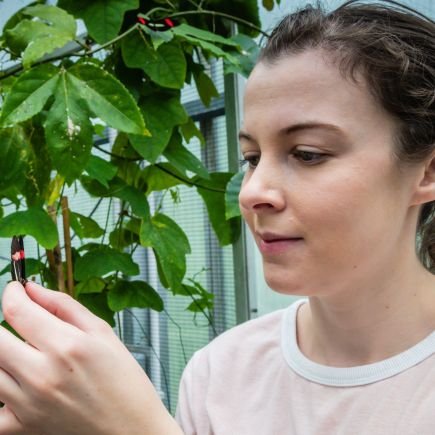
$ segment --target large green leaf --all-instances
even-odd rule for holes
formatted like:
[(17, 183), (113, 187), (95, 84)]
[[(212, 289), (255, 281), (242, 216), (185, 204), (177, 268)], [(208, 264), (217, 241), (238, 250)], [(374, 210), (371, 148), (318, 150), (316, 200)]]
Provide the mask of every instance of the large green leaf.
[(149, 133), (145, 126), (142, 115), (135, 101), (131, 95), (118, 79), (103, 69), (95, 65), (88, 63), (79, 63), (68, 69), (68, 78), (79, 96), (86, 101), (89, 108), (96, 116), (100, 118), (112, 127), (121, 131), (142, 135)]
[(33, 68), (29, 71), (22, 74), (12, 87), (3, 105), (0, 121), (3, 125), (7, 125), (14, 124), (25, 121), (40, 112), (53, 92), (56, 87), (59, 77), (57, 68), (50, 64), (46, 64)]
[(55, 93), (55, 101), (48, 113), (46, 121), (44, 126), (46, 139), (53, 165), (69, 184), (80, 176), (88, 162), (90, 156), (93, 143), (93, 128), (88, 115), (88, 111), (85, 103), (81, 99), (76, 88), (69, 79), (68, 74), (62, 71)]
[(228, 219), (235, 217), (239, 217), (241, 214), (239, 204), (239, 195), (241, 187), (242, 182), (244, 177), (244, 173), (240, 172), (234, 175), (228, 183), (226, 188), (225, 199), (226, 209), (225, 214), (225, 218)]
[(239, 43), (239, 44), (242, 49), (240, 52), (232, 52), (232, 55), (237, 59), (239, 63), (237, 64), (225, 61), (224, 66), (224, 74), (233, 73), (238, 73), (245, 77), (249, 76), (256, 63), (260, 51), (260, 47), (253, 38), (252, 39), (246, 35), (240, 34), (236, 34), (231, 39)]
[(109, 162), (97, 156), (91, 155), (85, 168), (86, 171), (89, 175), (91, 177), (98, 181), (104, 186), (108, 188), (109, 186), (108, 182), (114, 178), (117, 172), (116, 166)]
[(13, 127), (15, 128), (0, 129), (0, 193), (6, 191), (12, 186), (19, 188), (21, 188), (24, 182), (27, 171), (27, 161), (29, 153), (29, 147), (27, 143), (21, 127)]
[[(195, 179), (199, 185), (210, 188), (197, 187), (198, 192), (201, 196), (206, 204), (209, 217), (213, 228), (217, 236), (219, 241), (222, 246), (228, 245), (236, 241), (240, 233), (240, 219), (236, 218), (226, 219), (225, 191), (228, 183), (234, 174), (229, 173), (211, 173), (211, 180), (206, 180), (198, 178)], [(218, 191), (222, 189), (222, 193)]]
[(40, 245), (48, 249), (52, 249), (57, 244), (58, 240), (57, 228), (52, 220), (44, 210), (37, 208), (30, 208), (25, 211), (18, 211), (8, 215), (0, 220), (0, 237), (11, 237), (18, 234), (30, 235), (34, 237)]
[(182, 37), (188, 38), (191, 40), (197, 39), (196, 40), (208, 41), (216, 44), (227, 45), (237, 47), (237, 42), (206, 30), (197, 28), (189, 25), (185, 23), (174, 27), (170, 30), (176, 35)]
[(149, 76), (151, 80), (163, 87), (178, 89), (182, 88), (186, 75), (186, 61), (183, 50), (177, 41), (172, 41), (162, 44), (155, 50), (145, 38), (144, 34), (139, 31), (129, 35), (123, 39), (122, 46), (122, 53), (125, 64), (131, 68), (140, 68)]
[(159, 263), (166, 280), (170, 287), (176, 287), (180, 285), (186, 271), (186, 256), (190, 251), (190, 246), (189, 241), (183, 231), (174, 221), (164, 214), (159, 213), (148, 220), (144, 219), (141, 226), (140, 233), (141, 244), (146, 247), (152, 247), (158, 258)]
[(207, 170), (200, 160), (183, 145), (181, 135), (177, 132), (173, 134), (173, 135), (168, 145), (165, 149), (163, 154), (174, 167), (184, 174), (188, 171), (190, 171), (204, 178), (209, 178), (209, 174)]
[(161, 154), (167, 145), (171, 137), (173, 129), (176, 125), (183, 124), (188, 120), (188, 116), (179, 99), (174, 97), (168, 98), (161, 95), (153, 95), (146, 98), (141, 105), (142, 112), (147, 126), (151, 134), (151, 137), (133, 135), (129, 135), (131, 144), (134, 148), (143, 158), (153, 164)]
[(84, 0), (59, 0), (58, 5), (72, 13), (78, 18), (82, 18), (86, 25), (88, 31), (91, 37), (101, 44), (111, 40), (116, 37), (121, 28), (125, 12), (139, 7), (139, 0)]
[(70, 224), (75, 233), (80, 238), (96, 238), (100, 237), (104, 234), (104, 230), (98, 225), (98, 223), (91, 218), (75, 212), (70, 212)]
[(125, 253), (120, 252), (107, 246), (101, 246), (100, 248), (89, 251), (76, 261), (74, 274), (75, 280), (82, 281), (92, 277), (100, 277), (112, 272), (119, 271), (126, 275), (135, 275), (139, 274), (139, 267), (132, 259), (130, 255)]
[(108, 293), (108, 303), (110, 308), (114, 311), (120, 311), (126, 308), (132, 307), (145, 308), (150, 308), (157, 311), (162, 311), (164, 307), (163, 301), (159, 294), (147, 283), (143, 281), (131, 281), (119, 280), (115, 285)]

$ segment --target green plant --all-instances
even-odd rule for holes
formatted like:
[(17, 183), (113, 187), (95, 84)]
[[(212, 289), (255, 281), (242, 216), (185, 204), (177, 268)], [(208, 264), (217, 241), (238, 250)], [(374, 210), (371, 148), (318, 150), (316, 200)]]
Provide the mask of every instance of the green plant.
[[(139, 272), (130, 254), (140, 245), (153, 249), (157, 262), (160, 281), (171, 292), (190, 296), (194, 301), (188, 306), (192, 311), (210, 308), (211, 294), (201, 286), (186, 280), (186, 256), (190, 250), (189, 241), (181, 228), (169, 217), (158, 211), (152, 216), (147, 198), (154, 190), (167, 190), (181, 183), (196, 188), (206, 204), (211, 223), (222, 246), (233, 243), (239, 235), (240, 222), (236, 202), (240, 178), (231, 173), (210, 173), (185, 145), (194, 137), (205, 140), (179, 101), (184, 84), (194, 82), (203, 103), (207, 106), (218, 93), (206, 69), (207, 62), (223, 58), (228, 72), (248, 72), (257, 48), (251, 37), (260, 33), (257, 0), (222, 1), (212, 0), (153, 0), (59, 0), (57, 7), (36, 2), (14, 14), (7, 22), (0, 38), (1, 56), (9, 58), (0, 71), (1, 112), (0, 123), (0, 201), (14, 203), (17, 210), (0, 219), (0, 238), (20, 234), (32, 235), (48, 254), (26, 261), (31, 273), (40, 273), (46, 285), (65, 287), (79, 300), (113, 325), (113, 313), (132, 306), (162, 310), (164, 304), (157, 292), (146, 282), (128, 280)], [(90, 217), (64, 207), (64, 214), (74, 234), (84, 240), (95, 238), (95, 243), (82, 243), (81, 248), (71, 250), (68, 265), (56, 264), (56, 252), (59, 248), (58, 232), (54, 221), (60, 213), (64, 186), (79, 185), (95, 197), (117, 199), (122, 206), (116, 228), (109, 234)], [(117, 130), (117, 137), (105, 160), (97, 155), (93, 135), (101, 130), (101, 124)], [(84, 20), (86, 35), (77, 36), (77, 20)], [(242, 33), (231, 37), (231, 27), (236, 23)], [(69, 282), (61, 274), (65, 268)], [(265, 5), (270, 8), (274, 1), (266, 1)]]

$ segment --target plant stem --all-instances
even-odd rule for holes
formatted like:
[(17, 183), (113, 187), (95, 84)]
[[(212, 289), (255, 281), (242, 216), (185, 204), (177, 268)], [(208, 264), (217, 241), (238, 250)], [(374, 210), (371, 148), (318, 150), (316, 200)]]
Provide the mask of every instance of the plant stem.
[(252, 29), (257, 31), (268, 38), (270, 35), (257, 26), (244, 19), (236, 17), (232, 15), (221, 12), (216, 11), (204, 10), (195, 10), (197, 11), (192, 11), (178, 12), (173, 14), (168, 17), (173, 18), (182, 16), (195, 15), (203, 15), (201, 14), (209, 15), (226, 18), (232, 21), (237, 23), (242, 24)]

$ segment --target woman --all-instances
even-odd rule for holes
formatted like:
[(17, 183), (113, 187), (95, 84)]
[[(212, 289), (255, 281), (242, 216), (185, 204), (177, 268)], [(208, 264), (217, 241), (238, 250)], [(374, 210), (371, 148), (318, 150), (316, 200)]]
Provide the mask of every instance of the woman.
[(272, 35), (248, 81), (245, 98), (244, 122), (240, 137), (243, 158), (248, 165), (240, 197), (241, 209), (262, 254), (266, 281), (275, 291), (307, 297), (289, 308), (249, 322), (225, 333), (193, 356), (183, 376), (177, 418), (182, 431), (164, 410), (149, 381), (107, 326), (66, 296), (27, 283), (25, 291), (17, 282), (7, 286), (3, 303), (5, 317), (29, 343), (21, 343), (4, 330), (0, 331), (0, 399), (7, 404), (0, 417), (0, 434), (206, 434), (222, 435), (267, 434), (433, 434), (435, 430), (435, 230), (435, 24), (389, 3), (379, 6), (352, 2), (329, 14), (311, 6), (284, 19)]

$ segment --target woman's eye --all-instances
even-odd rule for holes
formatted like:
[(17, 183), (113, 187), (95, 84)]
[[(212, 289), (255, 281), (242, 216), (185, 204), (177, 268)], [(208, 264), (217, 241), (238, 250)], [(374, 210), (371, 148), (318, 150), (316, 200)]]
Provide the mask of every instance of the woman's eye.
[(314, 164), (319, 163), (325, 159), (326, 158), (326, 154), (309, 151), (299, 150), (295, 150), (292, 154), (294, 158), (302, 162), (303, 163), (310, 164)]
[(240, 160), (240, 165), (242, 168), (246, 165), (250, 166), (249, 167), (249, 169), (255, 169), (259, 163), (260, 157), (259, 155), (254, 155), (250, 156), (244, 156), (243, 159)]

